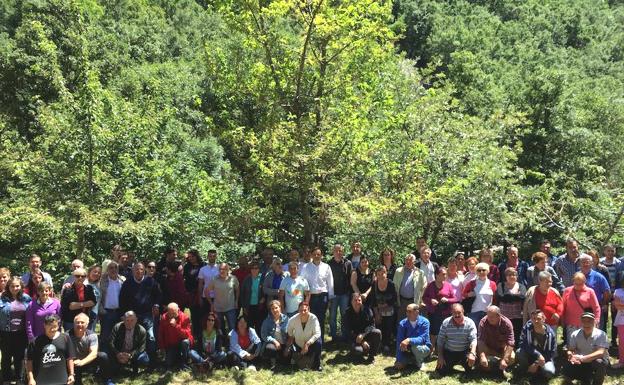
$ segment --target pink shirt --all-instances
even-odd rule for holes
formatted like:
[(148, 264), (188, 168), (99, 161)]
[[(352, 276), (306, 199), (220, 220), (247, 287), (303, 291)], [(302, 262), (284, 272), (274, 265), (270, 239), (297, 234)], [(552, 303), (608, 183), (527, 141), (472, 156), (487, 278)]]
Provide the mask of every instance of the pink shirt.
[(563, 306), (563, 324), (577, 327), (581, 327), (581, 316), (584, 311), (584, 308), (590, 308), (592, 309), (596, 319), (596, 325), (599, 322), (601, 314), (601, 309), (594, 290), (586, 286), (580, 291), (574, 291), (574, 285), (565, 289), (562, 296)]

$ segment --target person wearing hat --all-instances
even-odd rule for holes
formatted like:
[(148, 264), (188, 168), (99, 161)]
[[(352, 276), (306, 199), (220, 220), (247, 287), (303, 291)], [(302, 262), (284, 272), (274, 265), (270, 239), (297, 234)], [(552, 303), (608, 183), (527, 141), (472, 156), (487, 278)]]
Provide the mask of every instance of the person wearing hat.
[(603, 384), (609, 359), (608, 353), (609, 343), (605, 332), (596, 327), (596, 315), (592, 312), (587, 311), (581, 314), (582, 328), (572, 332), (568, 341), (567, 360), (563, 367), (564, 383), (569, 383), (574, 380), (580, 380), (582, 384), (602, 385)]

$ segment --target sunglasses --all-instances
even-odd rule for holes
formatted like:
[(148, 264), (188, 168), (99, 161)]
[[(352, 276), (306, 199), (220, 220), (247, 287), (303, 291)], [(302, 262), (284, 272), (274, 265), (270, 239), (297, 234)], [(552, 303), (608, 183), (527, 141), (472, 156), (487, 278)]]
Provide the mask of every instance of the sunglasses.
[(155, 269), (157, 267), (155, 266), (147, 266), (147, 268), (151, 269)]
[(215, 322), (215, 319), (212, 319), (210, 318), (206, 320), (209, 322)]
[(477, 272), (485, 272), (488, 270), (484, 269), (477, 269)]
[(86, 278), (86, 275), (75, 275), (75, 278)]

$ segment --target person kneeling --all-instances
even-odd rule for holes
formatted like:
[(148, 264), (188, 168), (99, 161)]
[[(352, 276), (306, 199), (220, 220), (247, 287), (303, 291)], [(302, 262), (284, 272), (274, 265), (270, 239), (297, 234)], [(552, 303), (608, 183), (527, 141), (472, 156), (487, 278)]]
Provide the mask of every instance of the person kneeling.
[(304, 369), (311, 368), (318, 371), (323, 370), (320, 363), (321, 349), (321, 331), (318, 319), (314, 314), (310, 313), (310, 308), (308, 302), (301, 302), (298, 307), (299, 312), (288, 321), (287, 329), (288, 337), (287, 348), (293, 350), (293, 358), (300, 369)]
[(417, 370), (421, 370), (423, 362), (431, 353), (431, 346), (429, 333), (430, 329), (430, 324), (427, 319), (419, 315), (419, 309), (417, 305), (413, 303), (406, 306), (406, 311), (407, 317), (399, 322), (397, 333), (397, 351), (396, 355), (395, 368), (402, 370), (412, 361), (414, 362)]
[(375, 320), (372, 310), (367, 306), (363, 304), (361, 294), (357, 293), (352, 293), (351, 305), (346, 312), (346, 319), (354, 353), (360, 356), (367, 356), (367, 361), (372, 363), (379, 350), (381, 342), (381, 331), (375, 327)]
[(521, 373), (527, 371), (532, 375), (542, 374), (547, 380), (555, 376), (555, 366), (553, 360), (557, 347), (556, 338), (555, 333), (549, 325), (545, 324), (546, 317), (541, 309), (535, 309), (531, 315), (531, 319), (527, 322), (523, 328), (520, 339), (520, 347), (517, 351), (518, 368)]
[(512, 323), (508, 318), (502, 315), (500, 309), (496, 306), (491, 305), (487, 309), (486, 316), (481, 319), (478, 328), (478, 338), (477, 349), (479, 357), (479, 366), (481, 370), (488, 372), (497, 371), (502, 375), (508, 367), (512, 366), (515, 360), (515, 353), (514, 348), (515, 342)]
[(191, 326), (189, 317), (181, 311), (176, 303), (171, 303), (167, 305), (167, 310), (161, 317), (158, 330), (158, 341), (159, 349), (165, 352), (165, 361), (167, 369), (181, 368), (182, 369), (188, 369), (188, 362), (190, 350), (193, 344), (193, 336), (191, 330)]
[(290, 350), (286, 348), (288, 337), (287, 331), (288, 317), (281, 312), (281, 305), (278, 300), (274, 300), (269, 303), (270, 312), (269, 316), (263, 321), (261, 329), (261, 337), (264, 344), (264, 355), (271, 360), (271, 366), (275, 367), (278, 357), (282, 363), (288, 362), (290, 355)]
[(216, 365), (221, 365), (226, 361), (227, 355), (223, 350), (223, 336), (217, 323), (217, 315), (213, 311), (207, 314), (205, 327), (202, 333), (201, 344), (196, 350), (192, 349), (189, 353), (192, 361), (200, 373), (209, 371)]
[(134, 373), (137, 373), (139, 366), (145, 367), (149, 365), (150, 361), (149, 357), (146, 351), (147, 333), (144, 327), (137, 322), (138, 318), (134, 311), (127, 311), (124, 315), (124, 321), (120, 322), (114, 326), (110, 336), (109, 345), (109, 352), (111, 353), (110, 362), (112, 372), (117, 372), (122, 365), (130, 365)]
[(477, 330), (473, 320), (464, 316), (464, 307), (458, 303), (454, 303), (451, 308), (452, 315), (442, 322), (436, 343), (436, 347), (438, 354), (438, 358), (436, 366), (437, 372), (443, 375), (450, 373), (455, 365), (460, 364), (464, 367), (466, 373), (471, 373), (475, 365), (476, 359), (477, 335)]
[(98, 352), (98, 336), (92, 331), (87, 329), (89, 322), (89, 317), (84, 313), (80, 313), (74, 317), (73, 329), (68, 333), (74, 345), (76, 353), (74, 360), (75, 380), (75, 385), (82, 385), (83, 374), (87, 372), (99, 373), (100, 377), (106, 380), (106, 385), (113, 385), (110, 375), (108, 355), (104, 352)]
[(254, 328), (250, 327), (248, 318), (244, 314), (238, 318), (235, 329), (231, 330), (229, 334), (230, 342), (230, 351), (228, 355), (230, 363), (233, 367), (242, 369), (257, 370), (254, 364), (261, 352), (261, 341)]
[(583, 385), (588, 384), (599, 385), (603, 384), (608, 362), (608, 352), (609, 344), (605, 332), (595, 327), (595, 315), (591, 312), (584, 312), (581, 316), (582, 328), (573, 332), (572, 333), (568, 342), (567, 361), (563, 368), (564, 384), (569, 384), (574, 379), (580, 380)]

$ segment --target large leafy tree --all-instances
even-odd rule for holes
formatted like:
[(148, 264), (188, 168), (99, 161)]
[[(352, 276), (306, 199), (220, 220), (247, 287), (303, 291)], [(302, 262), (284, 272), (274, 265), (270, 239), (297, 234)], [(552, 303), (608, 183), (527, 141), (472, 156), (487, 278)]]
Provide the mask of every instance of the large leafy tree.
[(390, 3), (385, 1), (352, 0), (337, 2), (318, 0), (304, 2), (282, 1), (261, 2), (246, 0), (222, 3), (219, 10), (224, 16), (227, 27), (222, 48), (208, 52), (210, 83), (215, 94), (212, 114), (214, 127), (232, 162), (241, 173), (248, 193), (264, 209), (257, 218), (259, 239), (309, 243), (320, 241), (320, 236), (332, 230), (328, 227), (326, 202), (339, 191), (351, 189), (344, 183), (359, 174), (362, 180), (367, 179), (371, 164), (370, 152), (376, 144), (382, 122), (376, 118), (385, 105), (381, 73), (392, 59), (394, 35), (389, 27)]

